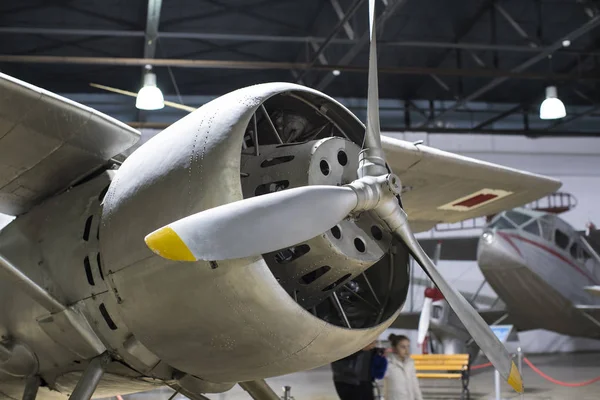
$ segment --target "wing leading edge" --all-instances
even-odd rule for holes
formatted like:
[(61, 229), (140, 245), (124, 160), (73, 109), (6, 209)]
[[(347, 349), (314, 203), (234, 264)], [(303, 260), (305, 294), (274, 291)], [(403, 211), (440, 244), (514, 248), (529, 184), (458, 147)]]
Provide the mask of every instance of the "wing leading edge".
[(27, 211), (34, 205), (48, 197), (66, 189), (80, 179), (101, 167), (109, 160), (135, 144), (140, 136), (138, 131), (100, 112), (4, 74), (0, 73), (0, 213), (18, 215)]

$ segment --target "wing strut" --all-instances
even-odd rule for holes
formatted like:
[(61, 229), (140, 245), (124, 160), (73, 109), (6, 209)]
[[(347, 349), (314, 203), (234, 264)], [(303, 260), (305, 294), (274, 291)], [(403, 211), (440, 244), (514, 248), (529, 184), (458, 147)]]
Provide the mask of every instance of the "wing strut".
[(266, 382), (265, 380), (258, 380), (254, 381), (240, 382), (239, 385), (255, 400), (280, 400), (280, 397), (276, 395), (276, 394)]
[(76, 308), (77, 304), (67, 307), (27, 276), (4, 256), (0, 254), (0, 273), (4, 273), (26, 294), (33, 300), (48, 311), (49, 315), (38, 318), (38, 324), (52, 339), (61, 344), (83, 359), (88, 359), (99, 355), (106, 351), (106, 347), (95, 333), (83, 315)]

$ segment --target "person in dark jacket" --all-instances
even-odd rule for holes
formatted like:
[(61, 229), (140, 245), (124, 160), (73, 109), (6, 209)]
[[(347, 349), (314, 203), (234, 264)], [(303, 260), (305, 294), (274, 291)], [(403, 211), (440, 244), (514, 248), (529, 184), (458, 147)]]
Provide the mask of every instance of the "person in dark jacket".
[(375, 341), (363, 349), (342, 359), (332, 363), (333, 379), (337, 394), (341, 400), (374, 400), (373, 387), (373, 357), (378, 354), (383, 354), (384, 350), (375, 346)]

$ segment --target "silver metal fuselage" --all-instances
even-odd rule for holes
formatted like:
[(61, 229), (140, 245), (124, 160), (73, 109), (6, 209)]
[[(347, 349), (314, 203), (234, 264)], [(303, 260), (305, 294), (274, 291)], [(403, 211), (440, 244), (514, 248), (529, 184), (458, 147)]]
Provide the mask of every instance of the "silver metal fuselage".
[[(600, 282), (600, 266), (594, 258), (582, 256), (581, 241), (577, 232), (557, 216), (523, 211), (525, 213), (533, 214), (534, 220), (523, 225), (540, 223), (541, 230), (531, 232), (520, 227), (497, 227), (486, 230), (479, 241), (478, 256), (478, 264), (487, 281), (506, 305), (512, 322), (521, 330), (545, 329), (568, 335), (596, 338), (600, 336), (600, 328), (583, 315), (582, 311), (576, 308), (577, 305), (600, 305), (600, 300), (582, 289)], [(504, 213), (495, 218), (504, 218)]]

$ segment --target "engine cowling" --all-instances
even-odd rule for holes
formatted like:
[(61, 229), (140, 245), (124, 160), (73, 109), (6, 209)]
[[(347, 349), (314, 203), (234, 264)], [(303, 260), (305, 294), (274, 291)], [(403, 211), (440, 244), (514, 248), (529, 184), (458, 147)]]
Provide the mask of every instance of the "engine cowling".
[[(405, 300), (408, 286), (408, 254), (382, 227), (381, 221), (369, 213), (344, 221), (321, 235), (291, 248), (255, 257), (215, 262), (177, 263), (155, 256), (146, 246), (143, 239), (149, 232), (188, 215), (242, 198), (309, 184), (342, 185), (355, 179), (358, 155), (365, 127), (347, 109), (323, 94), (298, 85), (275, 83), (253, 86), (230, 93), (215, 100), (169, 127), (132, 154), (121, 166), (104, 199), (100, 243), (103, 270), (116, 300), (107, 312), (117, 312), (138, 341), (164, 362), (184, 372), (212, 382), (234, 382), (269, 377), (316, 367), (334, 361), (358, 350), (376, 338), (396, 317)], [(240, 227), (251, 235), (253, 227)]]

